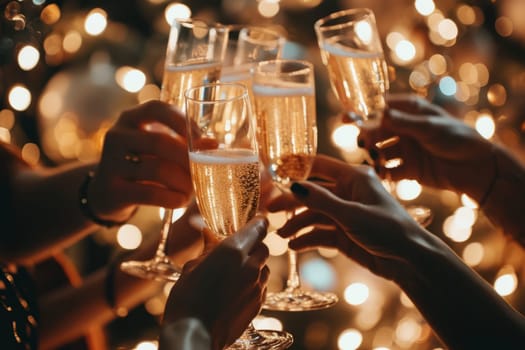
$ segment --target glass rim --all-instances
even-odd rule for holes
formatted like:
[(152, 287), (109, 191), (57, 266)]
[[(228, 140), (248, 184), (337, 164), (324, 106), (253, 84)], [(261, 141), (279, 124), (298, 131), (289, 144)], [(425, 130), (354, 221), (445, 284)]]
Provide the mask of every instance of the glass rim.
[[(185, 91), (184, 96), (186, 100), (201, 104), (208, 104), (227, 103), (246, 98), (248, 98), (248, 91), (247, 87), (243, 84), (234, 82), (216, 82), (212, 83), (206, 83), (193, 86), (189, 88)], [(220, 87), (220, 86), (235, 87), (239, 88), (242, 92), (242, 94), (231, 97), (225, 98), (221, 98), (213, 100), (204, 100), (196, 98), (190, 96), (190, 93), (197, 90), (205, 88)]]
[(355, 8), (337, 11), (330, 14), (315, 21), (314, 26), (315, 30), (320, 32), (330, 30), (339, 29), (348, 26), (348, 23), (340, 23), (329, 25), (327, 24), (329, 21), (350, 15), (362, 14), (364, 16), (370, 16), (374, 17), (374, 12), (370, 8), (362, 7), (360, 8)]
[(219, 22), (211, 22), (204, 19), (191, 17), (185, 18), (179, 17), (181, 18), (174, 18), (172, 22), (171, 27), (172, 27), (178, 24), (181, 25), (186, 25), (189, 27), (191, 26), (199, 28), (212, 28), (218, 30), (229, 31), (229, 25), (226, 25)]
[[(306, 60), (298, 59), (292, 59), (276, 58), (278, 59), (267, 60), (258, 62), (255, 67), (255, 71), (254, 74), (275, 75), (277, 74), (282, 75), (291, 76), (302, 75), (306, 73), (313, 74), (314, 70), (314, 67), (312, 63)], [(279, 63), (295, 63), (303, 66), (303, 68), (294, 71), (288, 72), (264, 71), (260, 71), (260, 67), (274, 65)]]

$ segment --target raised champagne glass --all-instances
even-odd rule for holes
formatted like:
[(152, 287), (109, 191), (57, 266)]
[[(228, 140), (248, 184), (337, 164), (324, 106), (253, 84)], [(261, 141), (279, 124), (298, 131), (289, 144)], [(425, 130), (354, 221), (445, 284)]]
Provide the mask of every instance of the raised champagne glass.
[[(374, 13), (368, 8), (354, 8), (333, 13), (316, 21), (314, 27), (323, 62), (327, 68), (330, 82), (334, 92), (344, 109), (360, 128), (379, 126), (386, 104), (386, 94), (389, 88), (388, 70), (376, 24)], [(428, 225), (432, 218), (432, 212), (429, 208), (413, 205), (406, 208), (414, 219), (423, 226)], [(385, 164), (386, 169), (398, 166), (402, 163), (403, 159), (390, 159)], [(391, 146), (397, 142), (397, 137), (393, 137), (377, 145), (379, 148)], [(394, 184), (387, 178), (387, 186), (391, 192)]]
[[(246, 85), (231, 83), (215, 83), (202, 85), (188, 89), (186, 93), (186, 107), (190, 168), (198, 207), (206, 225), (221, 239), (234, 233), (248, 222), (257, 213), (260, 195), (260, 166), (255, 132), (255, 120), (252, 115), (251, 105)], [(293, 337), (287, 332), (268, 330), (256, 330), (251, 324), (238, 340), (231, 345), (228, 349), (285, 349), (293, 343)]]
[[(228, 28), (219, 24), (210, 24), (198, 19), (176, 19), (172, 24), (168, 40), (160, 99), (175, 106), (181, 111), (185, 110), (184, 93), (189, 87), (205, 83), (214, 82), (219, 79), (222, 61), (225, 53), (228, 36)], [(173, 219), (174, 208), (164, 208), (160, 241), (154, 257), (146, 261), (126, 261), (121, 264), (121, 269), (130, 274), (143, 278), (147, 278), (165, 281), (177, 281), (180, 276), (181, 268), (172, 262), (166, 254), (166, 244)], [(164, 126), (156, 123), (149, 126), (151, 132), (172, 132)]]
[[(278, 188), (284, 192), (289, 192), (289, 188), (294, 181), (305, 180), (309, 175), (317, 150), (317, 131), (314, 74), (312, 63), (299, 60), (279, 60), (261, 61), (255, 69), (253, 81), (253, 89), (255, 100), (255, 111), (257, 122), (257, 136), (261, 160)], [(301, 311), (327, 308), (335, 304), (339, 300), (334, 293), (305, 290), (301, 287), (300, 278), (297, 268), (297, 253), (288, 248), (289, 272), (285, 290), (278, 292), (268, 293), (263, 307), (270, 310), (293, 311)]]

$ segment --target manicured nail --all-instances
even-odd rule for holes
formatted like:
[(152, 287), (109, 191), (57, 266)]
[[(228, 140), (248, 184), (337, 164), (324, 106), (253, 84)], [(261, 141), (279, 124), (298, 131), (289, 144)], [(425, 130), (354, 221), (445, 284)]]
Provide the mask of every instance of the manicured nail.
[(304, 197), (308, 196), (309, 192), (307, 188), (300, 184), (296, 182), (294, 182), (291, 186), (290, 188), (292, 192), (298, 196), (303, 197)]

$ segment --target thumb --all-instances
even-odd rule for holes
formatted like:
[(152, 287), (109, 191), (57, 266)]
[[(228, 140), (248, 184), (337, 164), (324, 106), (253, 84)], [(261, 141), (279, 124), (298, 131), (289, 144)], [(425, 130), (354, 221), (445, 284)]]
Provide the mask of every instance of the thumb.
[(300, 182), (294, 182), (290, 188), (295, 197), (310, 209), (320, 212), (345, 227), (348, 227), (347, 222), (352, 222), (355, 218), (366, 216), (366, 211), (362, 204), (356, 202), (343, 200), (328, 190), (321, 186), (311, 182), (305, 181)]

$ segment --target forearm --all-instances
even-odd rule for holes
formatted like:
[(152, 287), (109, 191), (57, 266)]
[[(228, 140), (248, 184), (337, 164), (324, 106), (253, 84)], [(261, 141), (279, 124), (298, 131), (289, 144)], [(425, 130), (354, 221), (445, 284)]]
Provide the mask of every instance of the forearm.
[[(114, 273), (108, 275), (110, 269), (106, 268), (90, 275), (78, 286), (56, 289), (39, 298), (40, 309), (39, 336), (41, 349), (53, 349), (88, 333), (89, 330), (95, 327), (100, 327), (115, 319), (117, 310), (130, 310), (160, 291), (161, 284), (150, 280), (132, 277), (120, 271), (118, 264), (109, 267), (114, 269)], [(143, 253), (138, 254), (126, 258), (144, 260), (151, 256)], [(114, 306), (109, 304), (113, 298)]]
[(426, 241), (427, 245), (423, 247), (414, 247), (412, 256), (407, 257), (407, 267), (396, 281), (418, 308), (435, 332), (450, 349), (502, 348), (509, 349), (514, 349), (517, 344), (525, 344), (525, 318), (504, 301), (493, 289), (488, 283), (462, 262), (460, 258), (438, 238), (435, 237)]
[(202, 323), (198, 319), (186, 318), (169, 324), (163, 325), (161, 329), (159, 341), (159, 350), (212, 350), (212, 341), (208, 332)]
[(525, 203), (525, 165), (523, 164), (505, 149), (501, 147), (495, 146), (493, 151), (496, 168), (496, 174), (481, 203), (481, 208), (485, 214), (494, 224), (502, 229), (504, 233), (510, 235), (525, 248), (525, 217), (524, 213)]
[(11, 261), (31, 261), (38, 260), (43, 256), (52, 254), (53, 250), (60, 249), (74, 242), (93, 229), (95, 225), (82, 214), (79, 205), (79, 188), (88, 171), (94, 165), (85, 165), (78, 167), (65, 168), (46, 170), (31, 170), (21, 171), (13, 181), (13, 205), (14, 211), (13, 226), (14, 232), (8, 232), (9, 236), (2, 237), (3, 256), (8, 256)]

